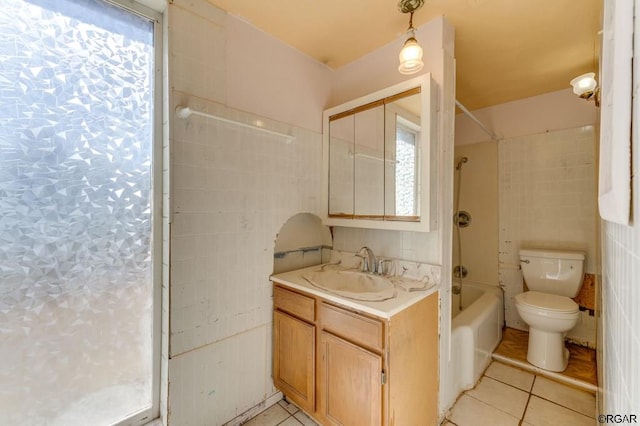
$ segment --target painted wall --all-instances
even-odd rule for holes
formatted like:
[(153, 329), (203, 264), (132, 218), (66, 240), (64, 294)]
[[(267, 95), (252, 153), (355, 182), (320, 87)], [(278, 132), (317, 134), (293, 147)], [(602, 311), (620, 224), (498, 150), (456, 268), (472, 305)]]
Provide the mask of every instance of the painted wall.
[[(594, 107), (594, 103), (585, 101), (574, 95), (570, 89), (563, 90), (498, 105), (473, 111), (473, 115), (477, 117), (487, 128), (495, 133), (499, 139), (505, 139), (557, 130), (574, 128), (597, 123), (599, 110)], [(456, 119), (456, 145), (473, 144), (491, 139), (470, 118), (463, 114), (457, 114)]]

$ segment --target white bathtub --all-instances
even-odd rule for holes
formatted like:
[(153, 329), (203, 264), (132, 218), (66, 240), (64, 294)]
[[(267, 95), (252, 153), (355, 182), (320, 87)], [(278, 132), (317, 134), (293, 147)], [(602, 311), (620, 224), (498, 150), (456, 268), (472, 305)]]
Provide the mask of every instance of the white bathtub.
[(492, 353), (502, 339), (503, 315), (502, 291), (496, 286), (492, 286), (470, 282), (464, 282), (462, 290), (462, 311), (459, 310), (459, 295), (452, 294), (452, 313), (451, 356), (453, 401), (464, 390), (473, 388), (490, 362)]

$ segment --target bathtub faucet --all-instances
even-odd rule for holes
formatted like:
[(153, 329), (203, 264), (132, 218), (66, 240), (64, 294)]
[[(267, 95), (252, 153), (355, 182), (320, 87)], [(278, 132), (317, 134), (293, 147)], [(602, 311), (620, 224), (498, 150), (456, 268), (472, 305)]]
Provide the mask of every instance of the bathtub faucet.
[[(357, 253), (356, 256), (363, 258), (363, 272), (369, 272), (376, 273), (377, 266), (376, 257), (373, 251), (367, 246), (363, 246)], [(362, 254), (363, 250), (366, 254)]]

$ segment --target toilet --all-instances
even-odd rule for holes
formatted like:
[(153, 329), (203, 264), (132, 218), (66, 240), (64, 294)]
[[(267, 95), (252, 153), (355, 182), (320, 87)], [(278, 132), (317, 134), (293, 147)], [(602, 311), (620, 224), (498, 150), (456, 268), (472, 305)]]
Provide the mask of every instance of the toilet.
[(564, 343), (565, 334), (576, 325), (579, 317), (579, 307), (571, 298), (575, 297), (582, 286), (585, 256), (584, 252), (541, 249), (521, 249), (519, 253), (522, 272), (529, 291), (518, 294), (515, 298), (516, 307), (520, 316), (529, 326), (529, 337), (527, 359), (533, 365), (549, 371), (560, 372), (566, 369), (569, 357), (569, 352)]

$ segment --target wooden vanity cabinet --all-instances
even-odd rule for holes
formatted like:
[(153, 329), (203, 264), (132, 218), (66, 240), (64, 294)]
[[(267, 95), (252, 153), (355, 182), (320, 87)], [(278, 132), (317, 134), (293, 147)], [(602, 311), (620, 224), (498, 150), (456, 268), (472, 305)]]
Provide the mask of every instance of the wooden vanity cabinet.
[(428, 426), (437, 424), (438, 386), (438, 294), (434, 293), (389, 318), (382, 318), (348, 308), (307, 293), (291, 290), (276, 283), (274, 287), (274, 360), (273, 373), (275, 386), (322, 425), (341, 425)]
[(279, 389), (293, 402), (306, 411), (311, 413), (315, 411), (315, 388), (316, 328), (313, 323), (315, 319), (315, 299), (278, 287), (274, 287), (273, 347), (273, 378), (275, 386)]
[(326, 302), (320, 302), (319, 324), (320, 328), (318, 363), (319, 392), (318, 397), (318, 412), (326, 419), (326, 423), (332, 425), (344, 425), (357, 424), (378, 425), (382, 424), (382, 404), (383, 372), (384, 324), (380, 319), (363, 315)]

